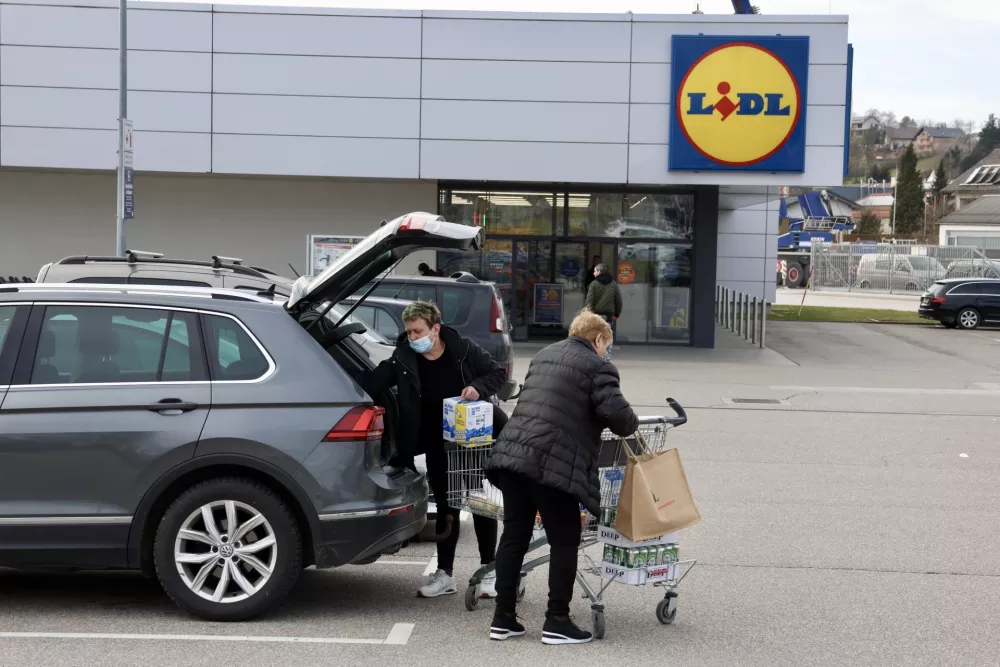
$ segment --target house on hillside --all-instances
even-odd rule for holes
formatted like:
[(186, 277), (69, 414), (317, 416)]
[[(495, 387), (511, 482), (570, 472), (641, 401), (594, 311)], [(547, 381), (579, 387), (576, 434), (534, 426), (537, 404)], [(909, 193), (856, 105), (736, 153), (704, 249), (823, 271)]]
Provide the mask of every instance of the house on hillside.
[(914, 140), (914, 149), (917, 155), (923, 157), (942, 154), (949, 150), (960, 141), (965, 134), (962, 130), (957, 128), (925, 127), (918, 132)]
[(939, 244), (944, 245), (975, 246), (989, 250), (1000, 250), (1000, 194), (984, 195), (939, 220)]
[(880, 119), (870, 114), (865, 116), (853, 116), (851, 122), (851, 131), (852, 135), (861, 135), (871, 129), (882, 129), (883, 125)]
[(887, 147), (894, 151), (901, 151), (916, 140), (917, 135), (921, 132), (922, 128), (910, 127), (902, 128), (888, 128), (886, 131), (886, 137), (885, 142)]
[(1000, 147), (990, 153), (985, 158), (950, 182), (943, 190), (945, 194), (954, 197), (956, 212), (962, 210), (964, 206), (981, 197), (989, 195), (1000, 195)]

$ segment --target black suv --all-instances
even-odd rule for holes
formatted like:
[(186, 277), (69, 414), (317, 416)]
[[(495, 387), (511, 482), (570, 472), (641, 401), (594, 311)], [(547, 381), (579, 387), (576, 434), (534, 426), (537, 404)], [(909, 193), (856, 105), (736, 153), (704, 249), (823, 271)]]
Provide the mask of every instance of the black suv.
[[(487, 350), (506, 371), (508, 379), (506, 387), (497, 394), (501, 400), (509, 400), (518, 388), (511, 378), (513, 371), (513, 350), (507, 321), (499, 294), (494, 283), (482, 281), (469, 273), (461, 272), (448, 277), (412, 277), (390, 276), (383, 279), (355, 313), (359, 319), (392, 340), (405, 330), (402, 318), (403, 311), (410, 301), (419, 300), (433, 302), (440, 307), (443, 322)], [(372, 287), (369, 283), (341, 302), (346, 305), (355, 303)]]
[(1000, 325), (1000, 279), (976, 278), (943, 279), (934, 283), (923, 295), (920, 303), (919, 314), (922, 318), (936, 320), (947, 327), (971, 330), (983, 325)]

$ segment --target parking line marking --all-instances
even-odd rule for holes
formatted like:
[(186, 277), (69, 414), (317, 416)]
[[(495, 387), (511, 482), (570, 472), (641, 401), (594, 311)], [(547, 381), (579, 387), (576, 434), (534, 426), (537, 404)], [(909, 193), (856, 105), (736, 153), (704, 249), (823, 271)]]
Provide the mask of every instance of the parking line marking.
[(387, 638), (383, 640), (375, 639), (309, 637), (271, 636), (204, 635), (200, 634), (138, 634), (116, 633), (71, 633), (49, 632), (0, 632), (0, 639), (67, 639), (78, 640), (82, 639), (168, 641), (205, 641), (228, 642), (283, 643), (394, 645), (406, 645), (415, 626), (411, 623), (397, 623), (392, 628)]
[(422, 566), (426, 565), (426, 561), (405, 560), (381, 559), (371, 564), (394, 565), (405, 565)]
[(424, 576), (429, 576), (437, 572), (438, 564), (436, 553), (430, 559), (427, 563), (424, 572)]
[(813, 393), (848, 393), (852, 394), (867, 393), (913, 395), (940, 395), (963, 396), (1000, 396), (1000, 390), (940, 388), (871, 387), (820, 386), (769, 386), (770, 390), (784, 392)]

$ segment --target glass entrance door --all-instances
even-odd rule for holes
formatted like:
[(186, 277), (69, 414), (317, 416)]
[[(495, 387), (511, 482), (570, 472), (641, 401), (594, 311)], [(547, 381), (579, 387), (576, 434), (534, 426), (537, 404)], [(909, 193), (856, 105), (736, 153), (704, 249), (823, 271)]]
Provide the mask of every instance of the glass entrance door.
[(553, 242), (548, 240), (524, 240), (520, 239), (513, 242), (513, 306), (511, 311), (514, 324), (514, 339), (523, 341), (534, 335), (543, 335), (561, 327), (561, 319), (555, 319), (555, 311), (558, 306), (558, 290), (552, 290), (553, 282), (552, 258)]
[(587, 244), (583, 242), (556, 242), (554, 255), (555, 271), (555, 283), (561, 285), (561, 299), (562, 323), (560, 335), (565, 335), (573, 318), (583, 308), (586, 294), (587, 277), (591, 269), (591, 263), (587, 257)]

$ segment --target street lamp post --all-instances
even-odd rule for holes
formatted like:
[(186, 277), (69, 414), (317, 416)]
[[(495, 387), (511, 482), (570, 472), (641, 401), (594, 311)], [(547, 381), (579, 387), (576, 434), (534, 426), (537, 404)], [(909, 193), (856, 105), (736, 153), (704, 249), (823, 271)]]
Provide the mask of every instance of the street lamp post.
[(127, 118), (127, 0), (119, 0), (119, 19), (120, 33), (119, 58), (120, 62), (119, 85), (118, 154), (116, 200), (116, 256), (124, 256), (126, 248), (125, 221), (133, 217), (133, 190), (132, 175), (133, 171), (132, 148), (132, 124)]

